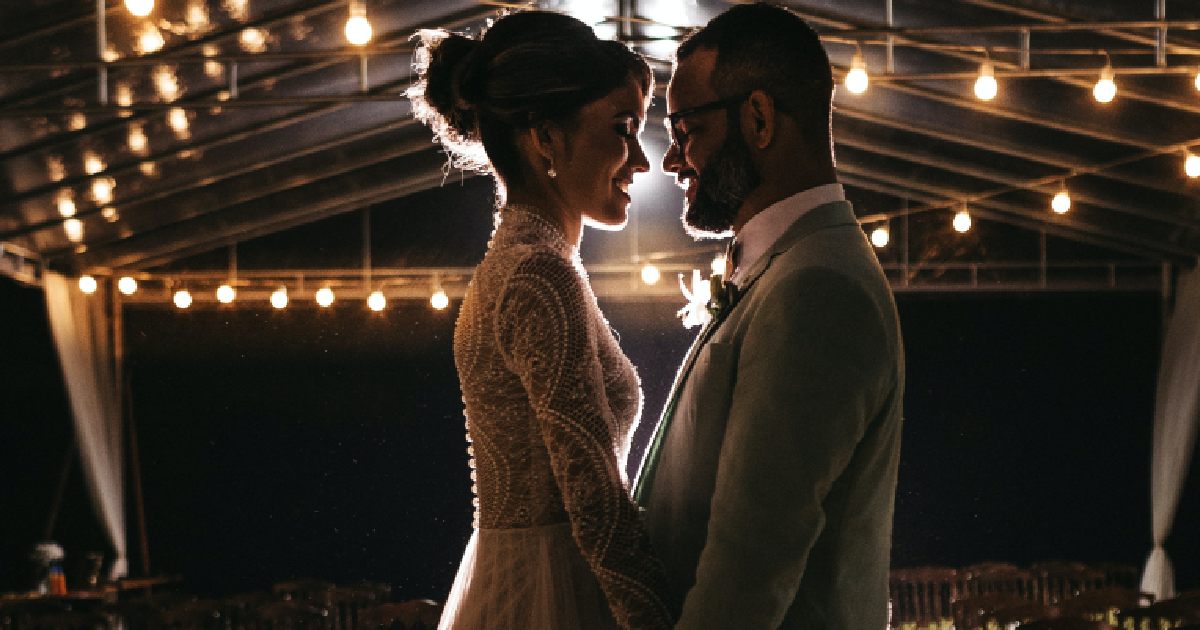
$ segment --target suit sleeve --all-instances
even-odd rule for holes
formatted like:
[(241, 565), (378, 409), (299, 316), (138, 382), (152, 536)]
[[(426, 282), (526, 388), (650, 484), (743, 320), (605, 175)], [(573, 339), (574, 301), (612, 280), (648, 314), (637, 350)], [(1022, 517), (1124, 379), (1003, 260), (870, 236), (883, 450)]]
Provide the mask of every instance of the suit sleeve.
[(890, 362), (882, 315), (865, 291), (845, 276), (823, 269), (806, 269), (771, 286), (750, 319), (741, 346), (728, 422), (719, 460), (706, 541), (698, 565), (695, 585), (687, 594), (678, 628), (778, 628), (796, 595), (814, 545), (825, 524), (824, 499), (851, 458), (877, 405)]
[(579, 276), (569, 262), (552, 254), (535, 254), (518, 264), (501, 298), (497, 315), (498, 343), (510, 368), (519, 376), (528, 395), (570, 523), (572, 535), (605, 594), (612, 613), (622, 628), (669, 628), (673, 621), (665, 602), (666, 580), (662, 565), (653, 554), (638, 513), (624, 486), (618, 465), (613, 428), (616, 424), (606, 397), (602, 371), (588, 317), (590, 307)]

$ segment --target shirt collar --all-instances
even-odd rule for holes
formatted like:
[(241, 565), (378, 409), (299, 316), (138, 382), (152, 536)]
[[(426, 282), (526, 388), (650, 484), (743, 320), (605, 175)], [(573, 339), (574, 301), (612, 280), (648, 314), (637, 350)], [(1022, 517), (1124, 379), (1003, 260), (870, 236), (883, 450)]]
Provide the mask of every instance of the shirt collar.
[(779, 201), (760, 211), (745, 224), (735, 237), (736, 245), (739, 249), (738, 256), (738, 267), (728, 280), (740, 286), (746, 272), (795, 221), (812, 209), (833, 202), (845, 200), (844, 187), (839, 183), (831, 183), (814, 187), (795, 194)]

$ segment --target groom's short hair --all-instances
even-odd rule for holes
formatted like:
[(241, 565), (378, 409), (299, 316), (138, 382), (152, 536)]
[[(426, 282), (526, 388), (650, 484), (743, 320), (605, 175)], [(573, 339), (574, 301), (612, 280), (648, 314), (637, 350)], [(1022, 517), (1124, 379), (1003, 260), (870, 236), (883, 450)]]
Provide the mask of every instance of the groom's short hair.
[(676, 52), (676, 59), (683, 59), (699, 49), (714, 49), (717, 54), (716, 67), (711, 79), (713, 89), (722, 97), (732, 97), (761, 88), (776, 100), (776, 108), (797, 119), (805, 134), (818, 133), (828, 138), (832, 107), (833, 81), (829, 60), (816, 32), (799, 16), (786, 8), (759, 3), (735, 6), (722, 13), (683, 40)]

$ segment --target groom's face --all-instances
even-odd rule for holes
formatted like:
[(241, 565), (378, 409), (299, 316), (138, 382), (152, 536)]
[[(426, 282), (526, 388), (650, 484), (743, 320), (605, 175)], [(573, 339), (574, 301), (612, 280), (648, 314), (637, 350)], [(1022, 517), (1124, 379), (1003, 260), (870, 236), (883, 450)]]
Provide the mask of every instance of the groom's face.
[[(739, 210), (748, 195), (759, 183), (758, 174), (738, 124), (741, 101), (735, 99), (726, 106), (703, 110), (679, 118), (671, 131), (672, 141), (663, 159), (663, 171), (675, 174), (678, 185), (685, 190), (683, 221), (685, 230), (695, 238), (717, 238), (729, 235)], [(678, 62), (667, 92), (668, 111), (674, 114), (722, 100), (710, 83), (716, 64), (716, 50), (701, 48)]]

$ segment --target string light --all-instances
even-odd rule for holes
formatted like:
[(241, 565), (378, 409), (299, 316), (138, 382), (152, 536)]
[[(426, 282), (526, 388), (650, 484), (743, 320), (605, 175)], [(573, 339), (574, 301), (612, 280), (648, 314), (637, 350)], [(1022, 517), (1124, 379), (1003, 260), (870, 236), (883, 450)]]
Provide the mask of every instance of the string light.
[(78, 131), (84, 129), (87, 125), (87, 116), (80, 112), (75, 112), (68, 116), (67, 122), (68, 128), (72, 131)]
[(81, 221), (75, 218), (68, 218), (63, 223), (64, 230), (69, 241), (77, 244), (83, 240), (83, 225)]
[(870, 237), (872, 244), (877, 248), (881, 249), (887, 246), (890, 241), (890, 232), (886, 226), (881, 226), (873, 230)]
[(109, 177), (100, 177), (93, 180), (91, 190), (93, 199), (100, 205), (111, 203), (113, 196), (113, 191), (116, 185), (115, 180)]
[(981, 64), (979, 77), (976, 80), (974, 86), (974, 93), (980, 100), (987, 101), (994, 99), (998, 92), (998, 85), (994, 75), (994, 66), (990, 60), (986, 60)]
[(69, 189), (63, 189), (58, 194), (56, 201), (57, 210), (62, 217), (72, 217), (76, 214), (77, 210), (73, 197), (73, 191)]
[(283, 309), (287, 307), (289, 300), (286, 287), (280, 287), (273, 292), (270, 297), (270, 302), (273, 307), (277, 309)]
[(140, 54), (145, 55), (157, 52), (165, 46), (165, 41), (161, 32), (158, 28), (151, 23), (147, 22), (142, 25), (139, 31), (135, 48)]
[(366, 14), (366, 7), (361, 1), (350, 0), (349, 16), (344, 27), (344, 33), (347, 41), (351, 44), (357, 46), (362, 46), (368, 43), (373, 35), (373, 28)]
[(849, 91), (854, 94), (861, 94), (865, 92), (869, 85), (869, 78), (865, 61), (860, 50), (857, 49), (851, 61), (851, 68), (845, 77), (844, 84)]
[(655, 265), (648, 263), (641, 268), (641, 280), (647, 285), (655, 285), (661, 280), (661, 272)]
[(1200, 91), (1200, 71), (1198, 71), (1195, 78), (1194, 84), (1197, 90)]
[(127, 83), (122, 81), (116, 84), (114, 92), (114, 100), (118, 106), (125, 107), (130, 107), (133, 103), (133, 94), (131, 86)]
[(127, 137), (127, 141), (130, 151), (138, 155), (145, 155), (148, 151), (148, 139), (144, 131), (142, 123), (135, 123), (129, 126)]
[(318, 305), (322, 307), (327, 307), (331, 306), (335, 299), (335, 296), (331, 288), (327, 287), (323, 287), (315, 293), (315, 300)]
[(129, 13), (137, 17), (146, 17), (151, 13), (154, 7), (154, 0), (125, 0), (124, 4)]
[(1200, 177), (1200, 157), (1188, 151), (1184, 164), (1185, 174), (1190, 178)]
[(139, 170), (144, 176), (151, 177), (157, 175), (158, 171), (157, 163), (153, 161), (144, 161), (139, 164)]
[(94, 175), (104, 170), (106, 166), (102, 158), (96, 152), (89, 149), (84, 151), (83, 158), (85, 172), (89, 175)]
[(955, 230), (960, 233), (966, 233), (972, 228), (972, 218), (968, 211), (964, 208), (956, 213), (953, 219), (952, 225)]
[(1058, 214), (1065, 214), (1071, 209), (1072, 201), (1064, 181), (1059, 191), (1053, 198), (1051, 202), (1051, 207), (1052, 211)]
[(383, 310), (386, 306), (386, 299), (382, 291), (376, 290), (369, 295), (367, 301), (368, 307), (373, 311), (378, 312)]
[(158, 93), (162, 101), (167, 102), (173, 102), (179, 98), (181, 91), (176, 74), (170, 66), (160, 65), (155, 68), (152, 75), (153, 82)]
[(115, 208), (110, 206), (107, 206), (101, 209), (101, 215), (107, 222), (111, 223), (116, 222), (119, 218), (118, 212)]
[(108, 44), (103, 51), (101, 55), (102, 60), (109, 63), (115, 62), (120, 59), (120, 55), (117, 50), (112, 44)]
[(1106, 62), (1106, 64), (1100, 73), (1100, 77), (1093, 89), (1093, 94), (1096, 101), (1102, 103), (1109, 103), (1114, 99), (1117, 92), (1117, 87), (1115, 83), (1115, 74), (1110, 62)]
[(98, 283), (94, 277), (90, 275), (84, 275), (79, 278), (78, 287), (84, 293), (89, 295), (95, 293), (98, 288)]
[(168, 111), (167, 118), (168, 125), (172, 128), (177, 138), (182, 139), (187, 139), (190, 135), (189, 123), (186, 111), (178, 107), (173, 107)]
[(430, 303), (433, 308), (437, 310), (443, 310), (447, 308), (449, 304), (449, 298), (443, 289), (439, 288), (432, 295), (430, 299)]
[(60, 181), (66, 177), (66, 170), (64, 162), (61, 156), (55, 155), (48, 155), (46, 158), (46, 164), (48, 177), (51, 181), (56, 182)]
[(261, 29), (252, 27), (243, 29), (239, 35), (239, 44), (246, 52), (257, 53), (265, 51), (267, 43), (267, 36), (265, 31)]
[(132, 277), (126, 276), (119, 279), (118, 284), (118, 290), (123, 294), (128, 296), (133, 295), (136, 291), (138, 286), (137, 281)]
[(216, 297), (219, 302), (223, 304), (230, 304), (236, 299), (236, 290), (228, 284), (221, 284), (216, 291)]
[(182, 289), (176, 291), (173, 295), (173, 302), (176, 307), (180, 309), (187, 309), (192, 304), (193, 299), (189, 291)]

